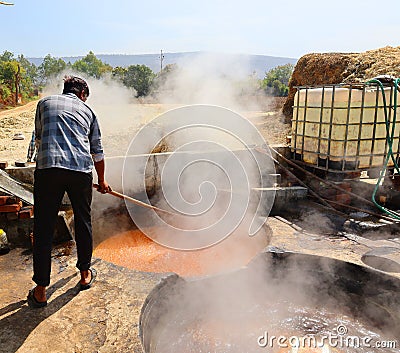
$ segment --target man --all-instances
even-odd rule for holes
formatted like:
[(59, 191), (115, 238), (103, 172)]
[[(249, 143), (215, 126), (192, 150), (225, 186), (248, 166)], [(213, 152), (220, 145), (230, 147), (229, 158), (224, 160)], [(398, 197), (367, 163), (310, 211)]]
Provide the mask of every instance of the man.
[(36, 155), (37, 151), (36, 150), (36, 145), (35, 141), (36, 139), (35, 135), (35, 131), (32, 132), (31, 140), (28, 147), (27, 158), (27, 162), (35, 162), (36, 160)]
[(98, 192), (105, 193), (112, 190), (104, 178), (105, 167), (103, 150), (100, 131), (96, 115), (85, 103), (89, 94), (88, 84), (80, 77), (70, 76), (64, 79), (64, 88), (62, 94), (49, 96), (40, 100), (37, 106), (35, 121), (35, 132), (37, 148), (38, 149), (34, 182), (34, 230), (33, 253), (33, 281), (38, 285), (28, 293), (28, 304), (32, 307), (42, 307), (47, 305), (46, 288), (50, 282), (52, 240), (58, 213), (64, 193), (67, 192), (74, 212), (75, 238), (77, 249), (77, 266), (80, 271), (81, 277), (79, 284), (81, 290), (90, 289), (96, 276), (96, 271), (90, 267), (93, 247), (92, 240), (91, 212), (92, 190), (93, 181), (92, 170), (94, 165), (98, 179)]

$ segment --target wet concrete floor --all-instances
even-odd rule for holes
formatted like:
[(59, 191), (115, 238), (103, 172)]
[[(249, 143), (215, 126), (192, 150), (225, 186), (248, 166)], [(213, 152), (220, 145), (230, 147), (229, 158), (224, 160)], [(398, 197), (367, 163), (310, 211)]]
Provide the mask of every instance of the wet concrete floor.
[[(29, 289), (33, 287), (31, 279), (32, 257), (29, 250), (17, 248), (0, 257), (0, 352), (74, 352), (78, 353), (95, 352), (131, 352), (138, 353), (142, 352), (138, 325), (141, 308), (148, 294), (166, 274), (144, 273), (117, 266), (96, 258), (93, 266), (98, 270), (98, 278), (93, 288), (83, 292), (76, 290), (79, 278), (75, 263), (74, 246), (69, 252), (62, 247), (54, 249), (51, 284), (48, 290), (49, 300), (48, 307), (41, 309), (30, 309), (26, 302), (26, 296)], [(297, 251), (309, 254), (323, 255), (355, 263), (362, 264), (361, 257), (370, 248), (342, 237), (331, 237), (319, 234), (305, 234), (276, 218), (270, 217), (267, 223), (273, 233), (270, 245), (288, 251)]]

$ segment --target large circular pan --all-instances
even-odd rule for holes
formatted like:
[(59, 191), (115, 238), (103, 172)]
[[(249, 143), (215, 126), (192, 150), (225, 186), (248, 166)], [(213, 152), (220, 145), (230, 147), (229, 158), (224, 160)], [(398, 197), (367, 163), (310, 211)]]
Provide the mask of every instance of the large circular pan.
[[(154, 241), (167, 247), (180, 250), (196, 250), (209, 247), (220, 242), (230, 235), (239, 230), (249, 236), (255, 235), (263, 225), (272, 207), (275, 195), (273, 188), (275, 169), (267, 143), (253, 124), (237, 113), (223, 107), (207, 105), (192, 105), (171, 110), (159, 116), (141, 128), (131, 141), (125, 157), (123, 169), (123, 192), (130, 196), (140, 197), (141, 201), (152, 204), (146, 191), (146, 178), (151, 174), (157, 185), (157, 194), (151, 198), (155, 206), (171, 211), (175, 216), (149, 209), (139, 209), (127, 201), (126, 205), (132, 219), (139, 229)], [(166, 145), (168, 152), (155, 156), (148, 153), (161, 144)], [(151, 160), (152, 168), (148, 168)]]

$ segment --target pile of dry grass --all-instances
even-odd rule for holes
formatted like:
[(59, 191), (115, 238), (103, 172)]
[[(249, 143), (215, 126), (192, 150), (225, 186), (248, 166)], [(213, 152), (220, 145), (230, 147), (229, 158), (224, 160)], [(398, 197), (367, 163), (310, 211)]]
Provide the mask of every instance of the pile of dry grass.
[(300, 58), (296, 65), (289, 84), (289, 94), (282, 110), (288, 123), (292, 117), (294, 98), (296, 91), (296, 86), (310, 86), (315, 85), (359, 82), (364, 82), (379, 75), (391, 75), (396, 77), (400, 77), (400, 47), (392, 47), (388, 46), (383, 48), (372, 50), (362, 53), (337, 53), (307, 54)]

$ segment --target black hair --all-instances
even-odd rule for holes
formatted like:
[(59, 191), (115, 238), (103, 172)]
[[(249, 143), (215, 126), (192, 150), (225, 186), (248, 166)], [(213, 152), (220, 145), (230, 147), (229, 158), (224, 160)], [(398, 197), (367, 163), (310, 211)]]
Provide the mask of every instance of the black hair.
[(89, 89), (88, 85), (84, 79), (74, 76), (65, 76), (64, 81), (63, 95), (64, 94), (68, 93), (72, 93), (78, 96), (82, 93), (82, 89), (87, 96), (89, 96)]

